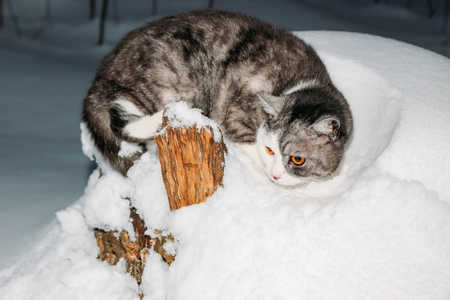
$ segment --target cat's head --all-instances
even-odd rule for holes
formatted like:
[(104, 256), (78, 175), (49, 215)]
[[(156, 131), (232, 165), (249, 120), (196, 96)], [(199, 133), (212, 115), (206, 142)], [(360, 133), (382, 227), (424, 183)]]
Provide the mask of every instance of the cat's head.
[(350, 127), (345, 123), (351, 122), (351, 115), (347, 116), (345, 111), (348, 106), (343, 109), (335, 97), (343, 97), (340, 93), (336, 94), (325, 90), (311, 89), (277, 97), (264, 94), (258, 94), (261, 104), (268, 116), (258, 131), (257, 138), (257, 144), (260, 155), (265, 165), (265, 170), (270, 179), (280, 185), (290, 186), (306, 184), (313, 180), (321, 180), (331, 177), (333, 172), (338, 168), (343, 156), (345, 143), (348, 139)]

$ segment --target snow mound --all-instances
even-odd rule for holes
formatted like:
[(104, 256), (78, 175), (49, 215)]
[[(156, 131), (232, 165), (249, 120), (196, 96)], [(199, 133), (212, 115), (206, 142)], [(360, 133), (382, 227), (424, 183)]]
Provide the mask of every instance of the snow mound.
[[(313, 183), (302, 189), (284, 189), (274, 185), (235, 147), (228, 145), (223, 187), (204, 203), (170, 212), (155, 147), (151, 147), (129, 171), (126, 179), (109, 170), (99, 179), (97, 170), (92, 174), (84, 195), (78, 202), (58, 214), (47, 235), (19, 262), (0, 272), (0, 294), (7, 299), (123, 299), (138, 299), (139, 288), (128, 274), (124, 273), (123, 263), (113, 267), (96, 259), (97, 252), (92, 227), (126, 230), (131, 226), (127, 215), (128, 203), (124, 198), (129, 198), (150, 229), (168, 230), (178, 238), (176, 261), (168, 268), (156, 254), (149, 254), (140, 289), (149, 299), (450, 299), (450, 187), (450, 132), (447, 128), (450, 124), (446, 114), (450, 108), (450, 61), (415, 47), (389, 40), (360, 34), (320, 32), (299, 33), (317, 49), (337, 86), (349, 101), (354, 117), (354, 133), (346, 151), (345, 159), (335, 177), (329, 181)], [(85, 144), (85, 151), (94, 155), (96, 150)], [(84, 130), (84, 142), (90, 141)]]

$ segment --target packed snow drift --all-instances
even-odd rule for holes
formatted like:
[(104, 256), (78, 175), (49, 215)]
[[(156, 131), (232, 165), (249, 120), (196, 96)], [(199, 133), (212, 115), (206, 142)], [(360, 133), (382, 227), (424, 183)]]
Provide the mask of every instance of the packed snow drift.
[[(155, 146), (151, 147), (129, 171), (127, 179), (101, 164), (103, 175), (100, 179), (98, 169), (91, 175), (83, 197), (66, 209), (58, 213), (47, 234), (17, 262), (0, 272), (0, 295), (6, 299), (137, 299), (141, 290), (147, 299), (450, 299), (450, 123), (450, 61), (446, 58), (407, 44), (367, 35), (332, 32), (303, 32), (298, 35), (314, 46), (325, 63), (334, 82), (348, 100), (354, 117), (354, 134), (347, 147), (344, 161), (333, 179), (296, 189), (285, 189), (274, 184), (238, 149), (229, 144), (225, 168), (224, 185), (204, 203), (170, 212)], [(157, 254), (149, 254), (140, 288), (130, 275), (126, 274), (123, 262), (114, 267), (97, 260), (98, 251), (92, 229), (96, 227), (112, 230), (131, 230), (128, 201), (123, 199), (129, 197), (150, 230), (159, 229), (173, 233), (177, 238), (175, 262), (168, 268)], [(82, 129), (83, 149), (88, 156), (96, 155), (87, 133)]]

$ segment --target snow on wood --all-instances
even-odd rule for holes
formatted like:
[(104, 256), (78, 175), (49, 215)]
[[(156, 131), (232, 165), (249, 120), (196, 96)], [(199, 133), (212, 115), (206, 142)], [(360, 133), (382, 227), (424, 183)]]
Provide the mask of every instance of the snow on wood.
[(174, 261), (175, 256), (169, 253), (165, 250), (164, 245), (167, 241), (174, 242), (173, 235), (164, 236), (161, 231), (155, 231), (156, 237), (152, 237), (146, 234), (147, 228), (139, 215), (134, 208), (130, 208), (130, 217), (132, 220), (134, 231), (134, 239), (130, 239), (130, 233), (123, 231), (119, 233), (117, 230), (113, 231), (107, 231), (95, 228), (94, 232), (99, 250), (99, 259), (107, 262), (111, 265), (116, 265), (121, 259), (125, 259), (126, 268), (127, 272), (131, 274), (136, 280), (140, 284), (142, 280), (142, 275), (145, 265), (145, 258), (152, 246), (154, 251), (160, 254), (163, 260), (169, 265)]
[[(163, 118), (163, 130), (161, 130), (161, 134), (154, 138), (159, 150), (159, 157), (161, 164), (161, 169), (169, 200), (170, 209), (175, 210), (186, 205), (202, 203), (214, 193), (219, 186), (223, 186), (222, 181), (224, 168), (226, 148), (220, 134), (217, 142), (217, 133), (211, 125), (206, 125), (199, 128), (195, 122), (193, 125), (181, 126), (179, 124), (193, 124), (184, 120), (188, 115), (178, 115), (169, 109), (165, 114)], [(186, 105), (180, 103), (173, 107)]]
[[(161, 164), (161, 170), (168, 196), (170, 209), (175, 210), (184, 206), (203, 202), (216, 191), (217, 187), (222, 185), (226, 147), (221, 138), (220, 132), (215, 136), (219, 135), (219, 141), (215, 141), (213, 125), (203, 125), (200, 115), (193, 114), (198, 120), (193, 122), (192, 111), (188, 122), (183, 122), (184, 112), (188, 112), (186, 104), (174, 105), (163, 117), (163, 129), (161, 134), (155, 138), (159, 151), (159, 156)], [(126, 231), (107, 231), (95, 228), (94, 232), (100, 253), (98, 257), (101, 261), (106, 261), (111, 265), (116, 265), (121, 259), (125, 260), (126, 269), (136, 280), (140, 285), (144, 270), (146, 256), (151, 249), (160, 254), (163, 260), (169, 265), (174, 261), (175, 255), (167, 252), (164, 246), (167, 241), (174, 242), (173, 235), (163, 235), (161, 231), (155, 230), (156, 237), (152, 237), (146, 234), (147, 228), (144, 222), (132, 206), (130, 213), (134, 231), (134, 237)], [(181, 114), (179, 110), (180, 105), (182, 109)], [(197, 122), (201, 124), (197, 129)]]

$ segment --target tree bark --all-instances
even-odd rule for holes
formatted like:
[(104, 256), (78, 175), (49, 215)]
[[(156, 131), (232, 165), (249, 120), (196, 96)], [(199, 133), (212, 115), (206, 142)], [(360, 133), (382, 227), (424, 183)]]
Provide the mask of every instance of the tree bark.
[(162, 132), (159, 136), (155, 137), (155, 141), (159, 149), (159, 157), (161, 164), (161, 170), (167, 193), (171, 210), (175, 210), (181, 207), (193, 204), (197, 204), (203, 202), (217, 190), (218, 186), (223, 186), (222, 182), (223, 176), (226, 147), (222, 139), (218, 142), (214, 140), (213, 130), (208, 127), (203, 127), (198, 129), (196, 125), (189, 127), (173, 127), (170, 120), (165, 116), (163, 119), (163, 128)]
[(432, 0), (427, 0), (426, 3), (427, 3), (428, 13), (428, 18), (432, 18), (436, 12), (436, 9), (433, 4)]
[(132, 242), (129, 233), (124, 231), (120, 232), (117, 238), (117, 231), (106, 231), (99, 229), (94, 229), (94, 234), (96, 238), (99, 250), (99, 254), (98, 258), (103, 261), (107, 261), (111, 265), (116, 265), (120, 259), (124, 259), (126, 263), (127, 272), (131, 274), (140, 285), (145, 265), (145, 258), (149, 250), (153, 245), (153, 250), (161, 255), (163, 260), (169, 265), (174, 261), (175, 256), (167, 253), (163, 246), (168, 241), (174, 242), (173, 235), (163, 236), (160, 231), (155, 231), (155, 239), (145, 234), (147, 228), (135, 209), (131, 207), (130, 212), (130, 216), (132, 220), (134, 231), (135, 241)]
[(99, 46), (103, 45), (104, 41), (105, 29), (105, 23), (107, 15), (108, 8), (108, 4), (109, 0), (103, 0), (102, 2), (101, 15), (99, 27), (99, 33), (98, 44)]
[(96, 16), (96, 1), (94, 0), (89, 0), (89, 20), (91, 21), (95, 20)]

